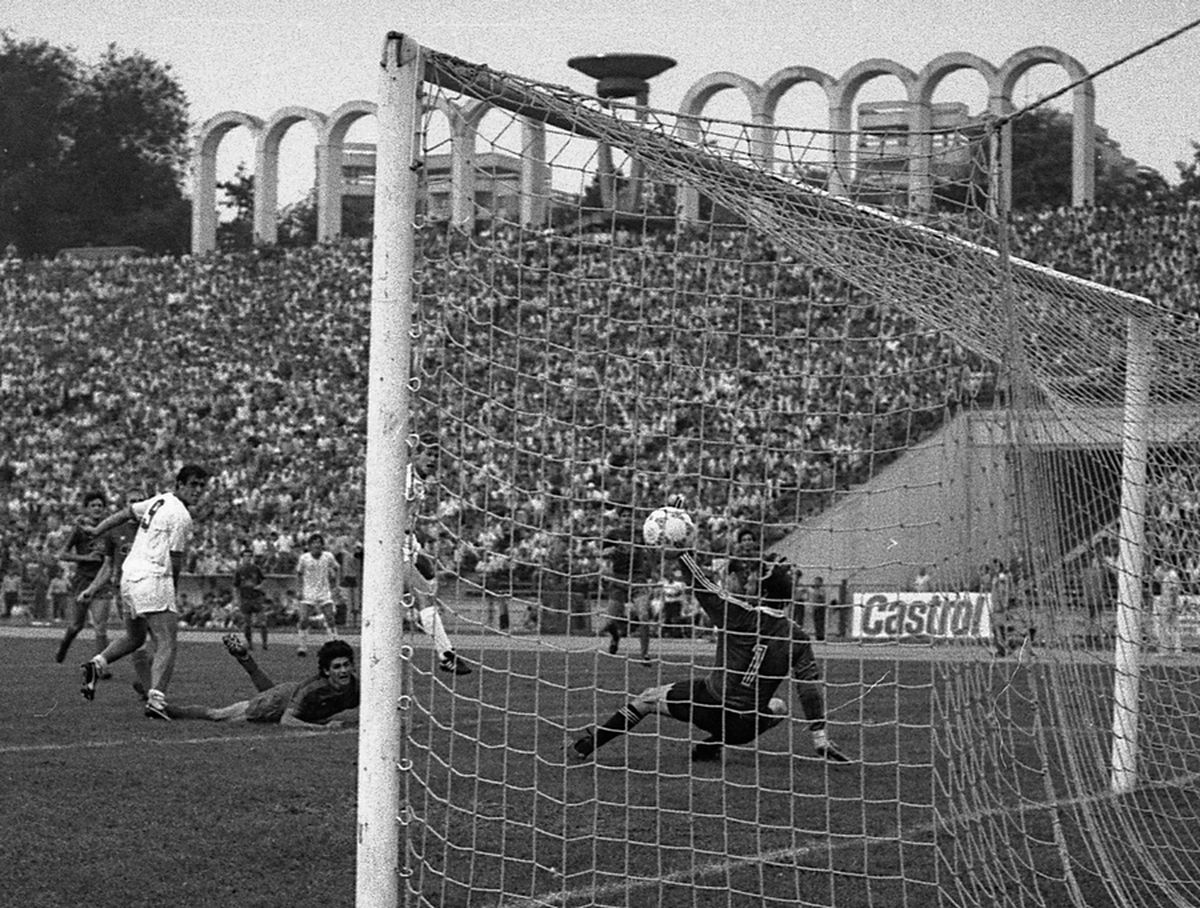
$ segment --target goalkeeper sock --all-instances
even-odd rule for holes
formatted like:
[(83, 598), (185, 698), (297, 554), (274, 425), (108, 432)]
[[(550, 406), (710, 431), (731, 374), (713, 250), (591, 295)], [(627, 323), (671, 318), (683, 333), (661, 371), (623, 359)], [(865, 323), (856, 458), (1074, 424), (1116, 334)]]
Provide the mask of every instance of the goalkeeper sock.
[(436, 605), (432, 605), (421, 609), (418, 614), (421, 629), (432, 638), (440, 658), (445, 659), (447, 654), (453, 652), (453, 646), (448, 636)]
[(604, 723), (596, 729), (594, 737), (595, 747), (597, 748), (628, 731), (638, 724), (646, 715), (631, 704), (625, 706), (618, 710)]

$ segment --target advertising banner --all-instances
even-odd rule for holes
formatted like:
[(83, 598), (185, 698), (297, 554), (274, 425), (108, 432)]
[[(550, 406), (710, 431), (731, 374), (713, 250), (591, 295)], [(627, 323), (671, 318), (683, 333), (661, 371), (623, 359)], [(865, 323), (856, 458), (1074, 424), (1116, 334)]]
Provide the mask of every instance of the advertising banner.
[[(1200, 596), (1187, 594), (1179, 596), (1179, 622), (1182, 644), (1186, 648), (1200, 647)], [(1152, 602), (1153, 614), (1158, 614), (1160, 609), (1159, 597), (1155, 596)], [(1153, 619), (1148, 630), (1152, 637), (1154, 633)]]
[(865, 592), (854, 594), (851, 621), (851, 637), (867, 640), (919, 640), (932, 639), (975, 640), (990, 639), (992, 632), (988, 593), (937, 592), (925, 593)]

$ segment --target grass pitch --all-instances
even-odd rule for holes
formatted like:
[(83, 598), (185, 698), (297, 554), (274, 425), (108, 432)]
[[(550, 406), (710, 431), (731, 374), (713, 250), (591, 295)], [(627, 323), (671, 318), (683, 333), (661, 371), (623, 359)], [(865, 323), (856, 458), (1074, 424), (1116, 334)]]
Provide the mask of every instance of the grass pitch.
[[(979, 656), (924, 652), (868, 659), (858, 647), (825, 649), (832, 737), (860, 760), (851, 767), (829, 767), (813, 759), (805, 723), (792, 721), (765, 734), (756, 747), (730, 748), (722, 764), (690, 764), (688, 727), (654, 716), (580, 766), (564, 762), (563, 745), (573, 733), (620, 707), (630, 692), (700, 671), (713, 647), (705, 641), (655, 641), (652, 666), (602, 653), (595, 638), (537, 646), (529, 639), (477, 638), (459, 650), (477, 665), (475, 674), (457, 679), (433, 670), (432, 654), (418, 647), (412, 663), (407, 747), (411, 884), (434, 906), (885, 906), (965, 903), (954, 891), (995, 891), (998, 903), (1069, 904), (1059, 856), (1063, 845), (1080, 855), (1074, 886), (1095, 906), (1119, 903), (1091, 867), (1088, 840), (1060, 823), (1081, 783), (1036, 757), (1032, 690), (1014, 661), (955, 677), (945, 661)], [(2, 636), (0, 745), (6, 824), (0, 847), (7, 903), (22, 906), (351, 906), (354, 901), (357, 736), (353, 731), (298, 731), (275, 726), (144, 719), (124, 661), (89, 704), (79, 697), (77, 663), (90, 652), (91, 639), (79, 639), (66, 666), (54, 665), (52, 632), (28, 630)], [(220, 704), (250, 695), (249, 681), (211, 632), (184, 634), (171, 700)], [(1187, 787), (1168, 785), (1141, 794), (1134, 814), (1165, 818), (1138, 833), (1169, 847), (1172, 825), (1196, 819), (1198, 803)], [(258, 661), (278, 681), (315, 671), (315, 659), (297, 659), (292, 638), (278, 637)], [(947, 816), (944, 786), (980, 784), (976, 808)], [(1110, 671), (1097, 664), (1080, 675), (1102, 708)], [(1091, 736), (1102, 754), (1105, 732), (1083, 721), (1049, 733)], [(1102, 761), (1096, 761), (1095, 797), (1075, 801), (1107, 810)], [(978, 689), (955, 691), (955, 710), (936, 706), (960, 682)], [(993, 850), (946, 860), (946, 854), (978, 848), (989, 841)], [(962, 727), (962, 753), (953, 753), (957, 735), (934, 721)]]

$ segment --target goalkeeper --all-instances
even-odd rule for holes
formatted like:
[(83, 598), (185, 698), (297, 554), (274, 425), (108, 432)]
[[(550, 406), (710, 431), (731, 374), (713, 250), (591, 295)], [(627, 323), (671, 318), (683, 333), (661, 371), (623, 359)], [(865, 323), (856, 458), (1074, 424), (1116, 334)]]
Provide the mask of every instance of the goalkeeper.
[(786, 718), (789, 709), (783, 700), (773, 695), (789, 673), (794, 678), (802, 710), (808, 722), (816, 755), (830, 764), (850, 762), (827, 738), (823, 691), (812, 648), (805, 633), (787, 616), (792, 594), (791, 568), (785, 560), (772, 555), (762, 560), (758, 596), (743, 599), (723, 591), (703, 574), (690, 551), (683, 552), (678, 558), (696, 599), (717, 630), (716, 667), (705, 677), (646, 689), (599, 726), (593, 728), (570, 745), (568, 754), (577, 760), (588, 760), (596, 749), (630, 730), (649, 714), (657, 713), (690, 723), (709, 735), (692, 748), (693, 761), (719, 761), (724, 744), (739, 745), (748, 743)]

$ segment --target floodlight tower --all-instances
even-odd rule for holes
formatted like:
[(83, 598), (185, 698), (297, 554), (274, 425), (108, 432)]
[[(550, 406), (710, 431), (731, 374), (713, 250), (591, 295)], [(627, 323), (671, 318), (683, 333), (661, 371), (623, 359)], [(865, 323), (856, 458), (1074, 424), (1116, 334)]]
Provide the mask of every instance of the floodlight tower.
[[(650, 90), (649, 80), (675, 66), (677, 61), (661, 55), (617, 53), (575, 57), (568, 59), (568, 66), (597, 80), (596, 96), (602, 99), (634, 99), (636, 120), (645, 122)], [(618, 194), (611, 148), (607, 143), (601, 143), (599, 150), (600, 186), (602, 203), (608, 208), (623, 208), (630, 211), (639, 211), (642, 199), (643, 180), (642, 163), (631, 157), (629, 186), (626, 191)]]

